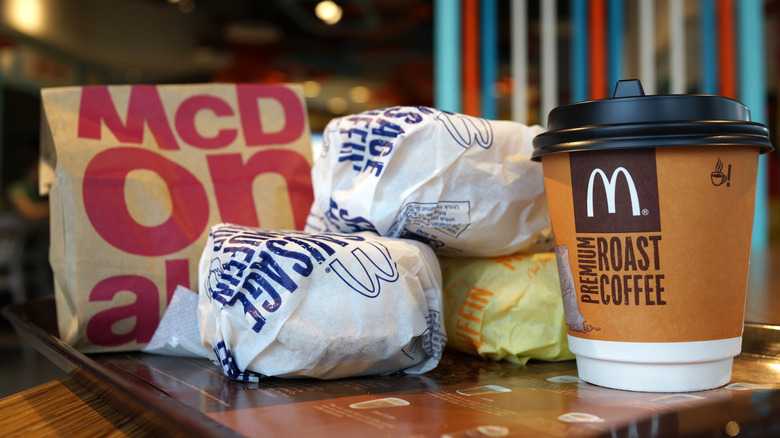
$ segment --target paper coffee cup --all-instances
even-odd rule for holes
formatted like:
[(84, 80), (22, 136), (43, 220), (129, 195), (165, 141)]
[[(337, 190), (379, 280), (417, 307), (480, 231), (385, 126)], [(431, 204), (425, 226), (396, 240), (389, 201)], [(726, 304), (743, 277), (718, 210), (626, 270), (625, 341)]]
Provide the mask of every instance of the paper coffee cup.
[(642, 391), (678, 392), (710, 389), (729, 383), (733, 359), (740, 351), (748, 273), (759, 153), (772, 151), (767, 128), (751, 121), (747, 107), (735, 101), (717, 96), (682, 95), (644, 96), (638, 81), (620, 81), (613, 98), (558, 107), (549, 114), (548, 132), (535, 137), (533, 158), (542, 161), (557, 254), (570, 350), (576, 355), (579, 377), (586, 382), (608, 387)]

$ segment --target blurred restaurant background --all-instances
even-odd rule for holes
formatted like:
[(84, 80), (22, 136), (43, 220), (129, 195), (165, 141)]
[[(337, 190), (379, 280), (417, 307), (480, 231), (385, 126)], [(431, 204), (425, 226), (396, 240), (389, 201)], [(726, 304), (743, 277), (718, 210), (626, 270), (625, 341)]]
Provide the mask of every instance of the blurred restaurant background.
[[(41, 88), (84, 85), (194, 83), (208, 82), (301, 83), (306, 97), (310, 127), (315, 140), (331, 118), (395, 105), (422, 105), (489, 118), (544, 125), (549, 109), (570, 102), (608, 97), (618, 78), (640, 78), (647, 94), (688, 93), (720, 94), (740, 100), (752, 110), (753, 119), (769, 126), (775, 146), (780, 125), (777, 113), (780, 0), (262, 0), (0, 0), (1, 27), (0, 36), (0, 181), (5, 211), (13, 208), (7, 194), (16, 181), (24, 179), (26, 166), (38, 156)], [(764, 245), (780, 239), (778, 206), (777, 151), (763, 157), (759, 230)], [(45, 284), (27, 283), (25, 290), (33, 295), (50, 292)], [(39, 251), (25, 272), (39, 281)]]

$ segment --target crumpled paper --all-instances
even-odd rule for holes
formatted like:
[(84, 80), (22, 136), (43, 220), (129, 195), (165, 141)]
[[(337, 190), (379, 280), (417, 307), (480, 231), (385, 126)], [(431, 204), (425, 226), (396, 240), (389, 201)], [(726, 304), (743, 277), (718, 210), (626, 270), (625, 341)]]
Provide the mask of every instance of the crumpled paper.
[(444, 285), (444, 308), (446, 329), (449, 336), (448, 347), (495, 360), (504, 360), (515, 363), (525, 363), (531, 359), (557, 361), (574, 359), (574, 355), (568, 349), (567, 332), (555, 253), (538, 253), (489, 258), (440, 258)]
[(418, 242), (384, 238), (369, 232), (347, 234), (265, 230), (228, 224), (212, 226), (199, 266), (199, 288), (198, 319), (204, 344), (208, 347), (210, 359), (221, 366), (225, 375), (235, 380), (253, 380), (258, 376), (334, 378), (397, 372), (423, 373), (437, 366), (447, 338), (443, 328), (440, 269), (433, 250)]
[(201, 340), (197, 317), (198, 294), (182, 286), (177, 286), (165, 312), (151, 340), (142, 351), (148, 353), (172, 356), (207, 358), (207, 353)]
[(487, 257), (512, 254), (552, 251), (553, 245), (541, 163), (530, 161), (533, 137), (543, 130), (538, 126), (529, 127), (513, 121), (494, 121), (423, 107), (393, 107), (332, 119), (324, 130), (321, 154), (311, 169), (315, 198), (305, 230), (316, 232), (329, 231), (350, 232), (372, 229), (382, 236), (413, 239), (428, 243), (439, 256)]

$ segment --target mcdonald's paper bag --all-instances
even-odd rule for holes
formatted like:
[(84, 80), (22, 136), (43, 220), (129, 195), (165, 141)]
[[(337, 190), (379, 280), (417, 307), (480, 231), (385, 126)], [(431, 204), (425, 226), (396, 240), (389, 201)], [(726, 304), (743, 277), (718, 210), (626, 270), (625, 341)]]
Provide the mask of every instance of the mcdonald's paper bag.
[(67, 87), (42, 90), (42, 154), (44, 167), (50, 167), (51, 237), (50, 259), (55, 278), (55, 296), (60, 337), (83, 352), (138, 350), (148, 343), (177, 285), (196, 289), (198, 261), (212, 224), (227, 221), (252, 226), (302, 229), (313, 199), (310, 176), (311, 146), (305, 106), (300, 88), (294, 85), (230, 84)]

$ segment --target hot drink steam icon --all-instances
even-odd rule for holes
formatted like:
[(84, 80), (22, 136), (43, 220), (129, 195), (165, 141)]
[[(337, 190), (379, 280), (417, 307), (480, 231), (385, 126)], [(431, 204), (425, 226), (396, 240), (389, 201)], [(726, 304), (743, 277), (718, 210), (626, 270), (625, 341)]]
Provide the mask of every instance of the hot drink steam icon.
[(724, 173), (723, 170), (724, 165), (722, 161), (718, 158), (715, 170), (711, 174), (711, 181), (714, 186), (719, 186), (726, 182), (726, 187), (730, 187), (731, 165), (729, 164), (727, 168), (727, 173)]

